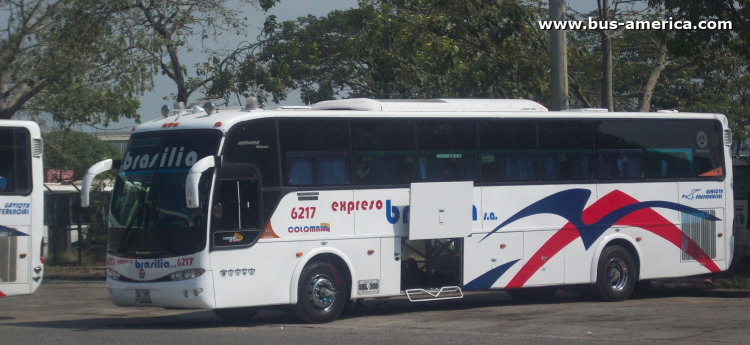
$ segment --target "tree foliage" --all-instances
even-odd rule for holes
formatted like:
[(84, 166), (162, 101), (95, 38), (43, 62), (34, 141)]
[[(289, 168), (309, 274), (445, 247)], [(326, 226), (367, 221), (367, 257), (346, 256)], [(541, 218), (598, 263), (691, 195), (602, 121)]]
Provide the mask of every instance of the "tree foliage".
[(82, 179), (89, 167), (102, 160), (110, 158), (115, 159), (120, 158), (121, 154), (118, 150), (108, 143), (100, 140), (92, 134), (69, 130), (58, 130), (43, 134), (44, 146), (44, 169), (74, 170), (74, 180), (78, 180)]
[(541, 32), (533, 26), (541, 8), (510, 0), (494, 2), (475, 0), (465, 2), (404, 0), (364, 0), (359, 3), (359, 7), (344, 11), (334, 11), (324, 17), (302, 17), (294, 21), (277, 22), (275, 16), (268, 16), (259, 44), (246, 47), (223, 62), (209, 92), (229, 97), (232, 93), (255, 94), (263, 100), (270, 97), (275, 102), (285, 99), (289, 90), (299, 89), (303, 103), (311, 103), (340, 96), (379, 98), (434, 98), (439, 97), (548, 99), (548, 56), (539, 53), (546, 46)]
[(112, 22), (112, 13), (100, 11), (98, 0), (23, 0), (17, 1), (1, 0), (0, 5), (0, 16), (8, 19), (0, 29), (0, 118), (8, 119), (20, 114), (50, 114), (54, 119), (68, 123), (107, 124), (123, 117), (137, 119), (138, 97), (142, 91), (150, 87), (151, 79), (137, 54), (132, 54), (133, 38), (123, 34)]
[[(183, 62), (184, 54), (207, 54), (209, 60), (216, 59), (220, 52), (212, 51), (202, 47), (197, 51), (189, 44), (189, 40), (198, 34), (202, 40), (217, 39), (225, 33), (244, 35), (246, 26), (240, 12), (230, 7), (231, 2), (227, 0), (153, 0), (149, 1), (131, 0), (113, 0), (101, 4), (101, 11), (115, 13), (114, 24), (126, 35), (139, 38), (134, 43), (134, 48), (146, 58), (148, 68), (155, 74), (165, 75), (173, 81), (177, 89), (173, 96), (176, 101), (186, 103), (193, 93), (214, 79), (210, 64), (199, 63), (194, 66), (194, 74), (190, 75), (190, 69)], [(277, 0), (239, 0), (240, 5), (250, 5), (266, 10), (273, 6)]]

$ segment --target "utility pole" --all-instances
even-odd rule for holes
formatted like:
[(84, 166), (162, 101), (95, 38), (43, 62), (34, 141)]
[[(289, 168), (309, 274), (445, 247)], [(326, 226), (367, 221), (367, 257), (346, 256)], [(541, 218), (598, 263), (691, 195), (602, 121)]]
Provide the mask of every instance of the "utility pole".
[[(551, 110), (555, 111), (566, 110), (569, 108), (567, 69), (566, 30), (553, 29), (550, 31), (551, 39), (550, 51), (551, 69)], [(552, 21), (566, 21), (565, 8), (565, 0), (549, 0), (549, 19)]]

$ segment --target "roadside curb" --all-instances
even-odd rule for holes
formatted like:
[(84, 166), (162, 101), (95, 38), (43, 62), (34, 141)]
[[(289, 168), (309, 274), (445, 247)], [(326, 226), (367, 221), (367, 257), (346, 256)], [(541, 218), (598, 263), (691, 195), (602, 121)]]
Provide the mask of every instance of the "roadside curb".
[(706, 290), (701, 292), (701, 294), (707, 297), (726, 298), (750, 298), (750, 290), (743, 290), (721, 289), (715, 289), (713, 290)]

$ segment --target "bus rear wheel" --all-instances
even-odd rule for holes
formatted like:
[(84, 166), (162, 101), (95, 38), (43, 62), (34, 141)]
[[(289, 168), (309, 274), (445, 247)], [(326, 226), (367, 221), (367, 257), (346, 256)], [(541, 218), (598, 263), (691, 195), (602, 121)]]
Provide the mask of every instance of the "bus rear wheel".
[(337, 268), (325, 262), (316, 262), (305, 267), (302, 272), (298, 284), (298, 295), (297, 304), (292, 307), (295, 314), (301, 321), (309, 323), (324, 323), (333, 321), (340, 315), (344, 308), (348, 294), (344, 276)]
[(622, 247), (618, 246), (611, 246), (604, 249), (599, 258), (597, 268), (597, 282), (591, 286), (591, 292), (598, 300), (614, 302), (626, 300), (633, 292), (637, 277), (637, 269), (633, 258), (629, 251)]
[(229, 322), (247, 322), (251, 321), (253, 317), (260, 311), (256, 308), (250, 307), (244, 307), (242, 308), (235, 308), (215, 309), (213, 310), (216, 315), (223, 320)]

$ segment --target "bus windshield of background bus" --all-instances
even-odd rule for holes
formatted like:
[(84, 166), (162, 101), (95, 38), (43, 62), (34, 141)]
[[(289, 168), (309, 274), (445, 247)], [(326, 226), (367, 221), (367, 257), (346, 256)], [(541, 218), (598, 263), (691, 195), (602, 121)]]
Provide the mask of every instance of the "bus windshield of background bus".
[(206, 170), (200, 180), (201, 208), (189, 209), (186, 204), (185, 193), (186, 178), (191, 166), (204, 157), (216, 154), (222, 134), (215, 130), (185, 130), (181, 131), (141, 133), (133, 135), (121, 164), (113, 192), (109, 229), (109, 251), (117, 254), (170, 255), (185, 255), (204, 250), (206, 243), (207, 202), (213, 169)]

